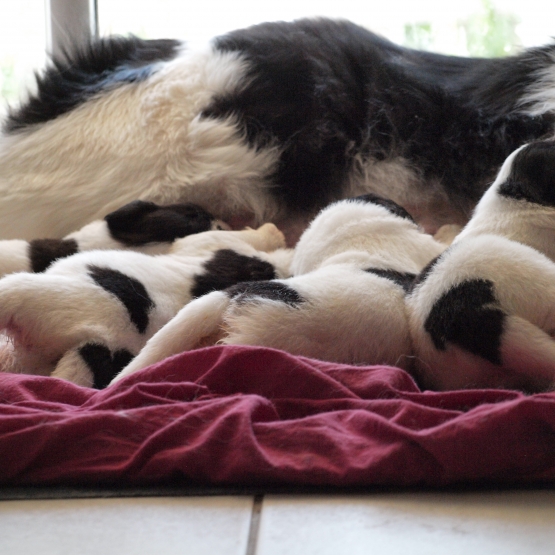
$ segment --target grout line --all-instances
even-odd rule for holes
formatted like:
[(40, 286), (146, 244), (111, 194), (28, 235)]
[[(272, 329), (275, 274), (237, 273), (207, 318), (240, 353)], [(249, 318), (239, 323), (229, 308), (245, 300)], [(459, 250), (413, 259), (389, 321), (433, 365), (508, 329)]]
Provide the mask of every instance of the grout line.
[(247, 545), (246, 555), (256, 555), (260, 523), (263, 501), (263, 495), (256, 495), (254, 497)]

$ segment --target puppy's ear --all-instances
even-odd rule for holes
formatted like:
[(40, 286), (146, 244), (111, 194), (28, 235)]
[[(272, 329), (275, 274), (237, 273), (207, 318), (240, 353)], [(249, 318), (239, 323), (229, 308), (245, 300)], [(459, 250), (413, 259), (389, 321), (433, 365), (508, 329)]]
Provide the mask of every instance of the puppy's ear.
[(555, 207), (555, 141), (544, 141), (529, 144), (517, 153), (513, 161), (507, 180), (499, 186), (498, 191), (500, 195), (541, 205)]
[(413, 218), (403, 207), (391, 200), (386, 198), (380, 197), (372, 193), (368, 193), (353, 198), (352, 200), (363, 202), (370, 203), (382, 206), (386, 208), (393, 214), (397, 216), (414, 222)]
[(177, 204), (166, 206), (160, 206), (153, 203), (139, 200), (130, 203), (119, 209), (109, 214), (105, 218), (109, 231), (113, 238), (125, 244), (135, 246), (153, 242), (172, 242), (177, 239), (192, 234), (210, 230), (214, 219), (211, 215), (199, 206), (192, 204)]

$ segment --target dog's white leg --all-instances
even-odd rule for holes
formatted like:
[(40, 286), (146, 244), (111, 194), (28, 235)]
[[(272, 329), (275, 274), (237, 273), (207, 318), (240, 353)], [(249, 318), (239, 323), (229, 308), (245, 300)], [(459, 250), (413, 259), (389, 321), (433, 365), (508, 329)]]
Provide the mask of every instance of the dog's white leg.
[(178, 353), (209, 345), (215, 344), (219, 338), (223, 315), (229, 305), (230, 300), (226, 293), (221, 291), (216, 291), (197, 299), (186, 306), (167, 324), (158, 331), (146, 344), (137, 356), (113, 379), (112, 384), (141, 369)]

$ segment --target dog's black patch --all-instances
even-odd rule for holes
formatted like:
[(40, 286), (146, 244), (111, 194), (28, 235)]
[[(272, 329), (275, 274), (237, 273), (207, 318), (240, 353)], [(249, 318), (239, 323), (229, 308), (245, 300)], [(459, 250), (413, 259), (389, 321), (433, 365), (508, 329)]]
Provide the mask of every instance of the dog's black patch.
[(152, 202), (136, 200), (109, 214), (104, 218), (107, 223), (111, 236), (115, 239), (127, 245), (143, 245), (150, 242), (172, 242), (176, 239), (192, 234), (210, 230), (214, 220), (213, 216), (199, 206), (192, 204), (176, 204), (165, 206), (160, 206)]
[(507, 181), (500, 185), (498, 190), (501, 195), (512, 198), (551, 207), (555, 206), (555, 141), (545, 141), (529, 144), (517, 153), (513, 161)]
[(133, 359), (133, 355), (129, 351), (125, 349), (118, 350), (112, 353), (106, 346), (94, 343), (89, 343), (79, 348), (79, 354), (87, 365), (94, 376), (93, 388), (102, 389), (108, 386), (112, 379)]
[(10, 112), (5, 124), (5, 131), (13, 132), (34, 124), (43, 123), (67, 113), (99, 93), (122, 84), (142, 81), (155, 71), (156, 62), (174, 59), (181, 42), (173, 40), (145, 40), (134, 37), (111, 37), (97, 40), (73, 54), (67, 54), (64, 59), (54, 59), (50, 67), (41, 75), (37, 75), (37, 91), (19, 108)]
[(413, 283), (417, 276), (416, 274), (408, 272), (401, 272), (393, 270), (376, 269), (370, 268), (365, 270), (366, 272), (371, 273), (389, 280), (394, 282), (398, 285), (403, 288), (405, 292), (410, 291)]
[(150, 297), (146, 289), (142, 283), (136, 279), (128, 276), (116, 270), (91, 265), (88, 267), (91, 278), (101, 287), (119, 299), (126, 308), (129, 314), (130, 319), (140, 333), (145, 332), (149, 322), (149, 311), (154, 307), (154, 303)]
[(353, 199), (358, 200), (365, 202), (382, 206), (391, 212), (392, 214), (416, 223), (414, 219), (404, 208), (393, 201), (392, 200), (383, 198), (371, 193), (366, 194), (357, 196)]
[(30, 241), (28, 249), (28, 254), (30, 261), (31, 268), (33, 272), (43, 272), (56, 260), (70, 256), (79, 252), (78, 245), (74, 239), (38, 239)]
[(239, 282), (268, 280), (276, 278), (275, 269), (271, 264), (256, 257), (252, 257), (239, 254), (230, 249), (223, 249), (216, 252), (203, 266), (204, 272), (194, 277), (194, 285), (191, 292), (194, 299), (213, 291), (225, 289)]
[(297, 306), (306, 300), (295, 290), (283, 283), (275, 281), (260, 281), (258, 282), (249, 282), (239, 283), (227, 289), (226, 294), (232, 299), (240, 304), (261, 298), (280, 302), (292, 306)]
[(499, 307), (495, 295), (493, 281), (481, 279), (476, 279), (463, 282), (453, 287), (445, 293), (436, 301), (425, 322), (425, 329), (430, 335), (437, 350), (446, 350), (448, 342), (454, 344), (497, 365), (502, 365), (500, 349), (505, 318), (505, 314)]
[(551, 65), (555, 45), (531, 51), (518, 56), (501, 59), (460, 58), (402, 48), (349, 22), (317, 19), (283, 23), (268, 23), (236, 31), (215, 40), (218, 50), (238, 52), (249, 61), (248, 84), (239, 91), (216, 98), (204, 112), (204, 116), (217, 118), (233, 116), (239, 119), (248, 141), (254, 148), (277, 143), (283, 150), (270, 190), (291, 212), (316, 210), (339, 198), (352, 170), (355, 158), (372, 160), (399, 159), (418, 170), (418, 178), (434, 187), (441, 182), (452, 203), (468, 214), (494, 178), (498, 168), (509, 154), (523, 143), (550, 134), (554, 121), (553, 115), (527, 116), (518, 105), (541, 69)]

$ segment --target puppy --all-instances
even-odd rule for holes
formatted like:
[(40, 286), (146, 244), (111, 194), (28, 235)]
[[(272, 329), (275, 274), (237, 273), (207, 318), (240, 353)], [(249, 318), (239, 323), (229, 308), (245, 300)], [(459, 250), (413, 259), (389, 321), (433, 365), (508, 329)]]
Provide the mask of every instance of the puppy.
[(450, 247), (423, 271), (407, 299), (411, 333), (416, 357), (415, 373), (423, 387), (439, 390), (490, 387), (516, 388), (528, 392), (552, 390), (555, 378), (555, 230), (555, 142), (536, 142), (522, 147), (508, 157), (495, 181), (479, 203), (472, 218)]
[(35, 93), (9, 114), (0, 137), (0, 239), (60, 238), (136, 198), (160, 203), (195, 202), (235, 228), (272, 221), (285, 232), (292, 246), (310, 220), (329, 202), (372, 191), (404, 206), (431, 234), (444, 224), (464, 224), (506, 157), (523, 143), (554, 135), (555, 90), (552, 77), (555, 45), (527, 50), (516, 56), (499, 59), (460, 58), (402, 48), (350, 22), (318, 19), (263, 24), (223, 35), (196, 49), (179, 41), (108, 37), (55, 61), (39, 76)]
[(295, 249), (291, 266), (293, 278), (242, 283), (197, 299), (182, 309), (177, 316), (152, 337), (137, 357), (117, 376), (116, 380), (175, 353), (215, 343), (261, 345), (285, 350), (294, 354), (344, 363), (387, 364), (407, 367), (410, 363), (412, 351), (405, 306), (405, 289), (428, 262), (444, 250), (445, 246), (423, 232), (401, 206), (371, 195), (332, 204), (318, 215), (302, 236)]
[(54, 261), (80, 252), (92, 250), (132, 250), (149, 254), (161, 254), (169, 252), (171, 243), (176, 239), (188, 235), (214, 229), (230, 229), (225, 223), (212, 217), (209, 213), (196, 205), (188, 204), (178, 204), (167, 206), (161, 206), (145, 201), (135, 201), (109, 214), (102, 220), (95, 221), (61, 239), (35, 239), (30, 242), (16, 239), (0, 241), (0, 278), (10, 273), (27, 271), (44, 272)]
[(244, 280), (268, 279), (288, 276), (291, 253), (284, 248), (284, 235), (272, 224), (266, 224), (257, 230), (229, 231), (210, 231), (194, 234), (175, 241), (166, 255), (151, 255), (129, 251), (93, 251), (80, 253), (57, 261), (42, 274), (16, 273), (0, 279), (0, 327), (11, 340), (0, 353), (0, 368), (5, 371), (22, 372), (63, 377), (81, 385), (102, 387), (137, 354), (148, 339), (174, 316), (191, 299)]

